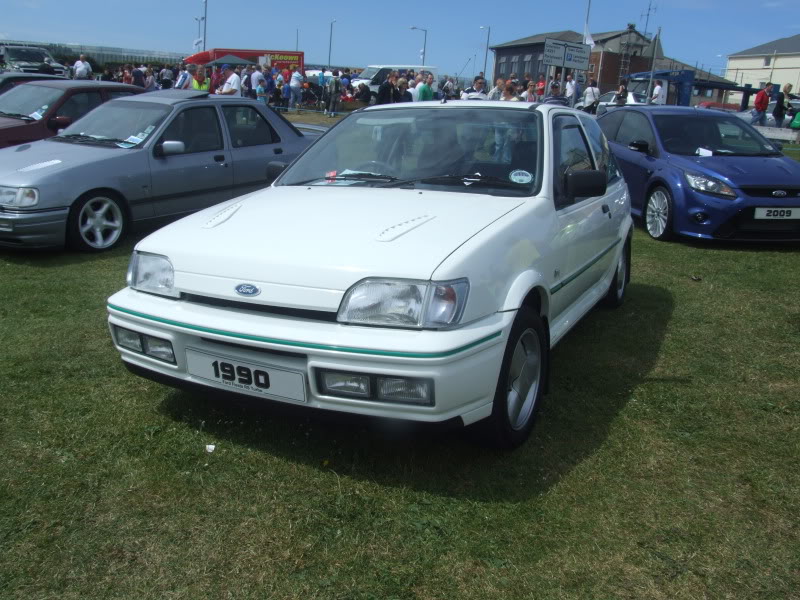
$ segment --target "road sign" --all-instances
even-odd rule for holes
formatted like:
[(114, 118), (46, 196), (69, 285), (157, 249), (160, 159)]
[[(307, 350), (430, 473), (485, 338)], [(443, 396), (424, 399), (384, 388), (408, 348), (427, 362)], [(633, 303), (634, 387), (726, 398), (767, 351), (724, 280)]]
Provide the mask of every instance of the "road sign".
[(548, 65), (564, 67), (577, 70), (588, 70), (591, 48), (588, 44), (566, 42), (554, 39), (546, 38), (543, 59), (543, 64)]

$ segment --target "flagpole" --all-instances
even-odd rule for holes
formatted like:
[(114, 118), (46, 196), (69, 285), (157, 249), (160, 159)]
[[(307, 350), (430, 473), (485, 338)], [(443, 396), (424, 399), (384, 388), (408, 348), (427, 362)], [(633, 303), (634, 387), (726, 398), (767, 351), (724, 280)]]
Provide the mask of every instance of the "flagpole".
[(659, 27), (656, 35), (655, 39), (651, 42), (653, 49), (651, 60), (651, 68), (649, 81), (648, 86), (648, 93), (647, 104), (651, 104), (652, 100), (653, 86), (652, 88), (653, 81), (656, 45), (660, 40), (661, 27)]

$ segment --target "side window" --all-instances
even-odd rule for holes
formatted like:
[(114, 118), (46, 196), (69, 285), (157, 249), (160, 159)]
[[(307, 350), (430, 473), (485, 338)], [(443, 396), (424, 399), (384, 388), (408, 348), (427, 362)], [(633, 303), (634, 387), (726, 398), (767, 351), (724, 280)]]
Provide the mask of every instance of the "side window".
[(614, 158), (610, 151), (607, 140), (597, 121), (588, 116), (581, 114), (579, 118), (587, 134), (590, 146), (594, 154), (597, 169), (606, 171), (609, 184), (619, 176)]
[(618, 143), (627, 147), (633, 141), (645, 141), (649, 144), (651, 151), (655, 149), (655, 138), (650, 124), (647, 118), (643, 115), (634, 111), (625, 111), (623, 119), (615, 139)]
[(100, 92), (80, 92), (73, 95), (62, 104), (58, 109), (56, 115), (69, 117), (74, 121), (80, 118), (102, 103), (102, 98)]
[(259, 111), (250, 106), (222, 106), (223, 113), (230, 135), (233, 148), (237, 148), (262, 145), (281, 142), (278, 135)]
[(371, 82), (374, 85), (379, 85), (383, 83), (388, 75), (391, 69), (385, 68), (381, 68), (378, 72), (373, 78)]
[(614, 110), (603, 115), (602, 118), (597, 119), (597, 123), (605, 135), (608, 140), (614, 141), (621, 122), (624, 115), (624, 111), (618, 110)]
[(176, 115), (161, 137), (159, 143), (166, 141), (182, 141), (185, 145), (187, 153), (206, 152), (219, 150), (223, 148), (222, 138), (217, 114), (213, 107), (198, 107), (185, 110)]
[(576, 117), (571, 115), (558, 115), (553, 119), (554, 143), (553, 151), (554, 167), (554, 196), (557, 210), (575, 202), (579, 202), (582, 198), (573, 199), (568, 197), (565, 190), (566, 175), (570, 172), (593, 169), (591, 154), (582, 130)]

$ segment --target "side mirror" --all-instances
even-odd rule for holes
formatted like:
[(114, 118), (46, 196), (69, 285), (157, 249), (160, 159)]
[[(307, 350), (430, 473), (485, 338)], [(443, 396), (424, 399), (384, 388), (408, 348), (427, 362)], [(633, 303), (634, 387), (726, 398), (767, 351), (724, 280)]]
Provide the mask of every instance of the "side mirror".
[(607, 175), (605, 171), (593, 170), (572, 171), (565, 175), (565, 193), (570, 199), (594, 197), (605, 195), (607, 188)]
[(48, 121), (48, 128), (55, 130), (63, 129), (71, 125), (73, 121), (71, 117), (67, 116), (57, 116), (51, 117)]
[(647, 141), (641, 140), (634, 140), (629, 143), (628, 148), (631, 150), (643, 153), (648, 154), (650, 149)]
[(184, 142), (178, 141), (165, 141), (156, 145), (154, 149), (154, 155), (157, 157), (163, 157), (171, 155), (176, 155), (185, 153), (185, 146)]
[(267, 166), (267, 180), (271, 182), (275, 180), (287, 167), (288, 163), (277, 161), (270, 161)]

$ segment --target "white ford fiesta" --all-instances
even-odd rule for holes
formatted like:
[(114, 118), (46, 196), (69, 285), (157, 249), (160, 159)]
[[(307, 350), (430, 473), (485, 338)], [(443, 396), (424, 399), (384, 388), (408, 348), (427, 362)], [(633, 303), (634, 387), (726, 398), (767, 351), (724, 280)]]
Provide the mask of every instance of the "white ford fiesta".
[[(549, 350), (599, 301), (615, 307), (622, 302), (630, 275), (631, 216), (627, 189), (597, 123), (586, 114), (551, 104), (467, 102), (397, 104), (367, 108), (347, 116), (287, 168), (271, 187), (191, 215), (148, 236), (135, 247), (125, 288), (108, 299), (109, 327), (125, 365), (136, 374), (177, 386), (197, 386), (323, 409), (425, 422), (459, 421), (465, 425), (481, 421), (498, 446), (515, 447), (530, 435), (536, 408), (547, 385)], [(286, 165), (271, 163), (275, 172)]]

